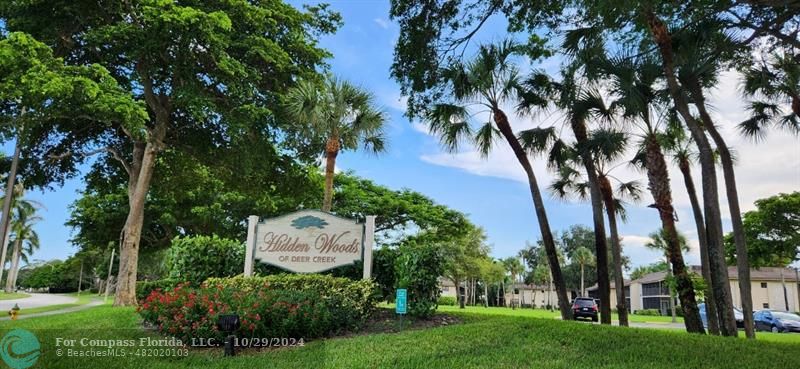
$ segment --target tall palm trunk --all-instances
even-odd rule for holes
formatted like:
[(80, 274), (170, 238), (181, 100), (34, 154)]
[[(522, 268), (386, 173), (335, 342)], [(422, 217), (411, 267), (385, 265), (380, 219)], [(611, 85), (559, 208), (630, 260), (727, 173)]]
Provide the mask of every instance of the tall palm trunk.
[(616, 219), (617, 217), (617, 211), (613, 196), (613, 190), (610, 182), (605, 175), (598, 176), (600, 188), (602, 193), (608, 220), (611, 240), (612, 258), (614, 269), (615, 292), (617, 303), (616, 307), (618, 312), (619, 326), (629, 326), (624, 283), (624, 277), (622, 271), (622, 254)]
[(547, 216), (540, 190), (534, 173), (525, 151), (518, 140), (509, 123), (506, 115), (500, 108), (494, 107), (493, 114), (495, 123), (514, 153), (518, 161), (525, 171), (527, 176), (537, 218), (551, 272), (555, 283), (559, 301), (559, 309), (563, 320), (567, 320), (571, 319), (571, 312), (566, 287), (558, 259), (557, 251)]
[(659, 213), (667, 245), (666, 251), (676, 283), (677, 290), (684, 314), (684, 321), (687, 331), (691, 333), (705, 333), (698, 309), (691, 279), (687, 270), (682, 256), (681, 249), (675, 224), (670, 185), (666, 162), (655, 135), (649, 134), (646, 138), (646, 164), (649, 189), (655, 201), (655, 206)]
[(698, 199), (695, 186), (692, 177), (689, 160), (684, 157), (679, 160), (678, 166), (682, 174), (693, 211), (694, 219), (699, 241), (701, 260), (701, 264), (702, 274), (707, 286), (705, 293), (705, 305), (709, 332), (714, 335), (720, 335), (719, 320), (713, 292), (708, 248), (706, 239), (706, 235), (703, 212)]
[(11, 211), (11, 207), (14, 195), (14, 189), (21, 149), (19, 134), (16, 139), (15, 147), (10, 170), (8, 174), (2, 212), (2, 217), (0, 217), (0, 237), (2, 237), (2, 251), (0, 251), (0, 281), (2, 281), (2, 276), (6, 261), (6, 257), (10, 231)]
[(487, 284), (485, 280), (484, 283), (484, 295), (485, 297), (484, 302), (484, 306), (487, 307), (489, 306), (488, 302), (489, 298), (488, 293), (488, 282)]
[(785, 304), (785, 311), (790, 311), (789, 308), (788, 294), (784, 273), (784, 267), (780, 267), (780, 275), (783, 293), (784, 300)]
[(608, 268), (608, 254), (604, 220), (603, 211), (603, 201), (596, 169), (593, 157), (587, 146), (588, 138), (586, 126), (582, 120), (576, 119), (570, 119), (573, 132), (577, 142), (578, 150), (586, 171), (590, 190), (590, 196), (592, 212), (597, 263), (597, 275), (598, 291), (600, 303), (601, 324), (611, 324), (610, 283)]
[(648, 26), (658, 47), (670, 95), (679, 113), (689, 129), (693, 139), (697, 145), (699, 149), (702, 179), (704, 211), (706, 219), (706, 233), (712, 277), (712, 283), (719, 316), (721, 333), (726, 336), (738, 336), (737, 331), (727, 270), (722, 245), (722, 227), (715, 166), (712, 149), (699, 122), (692, 116), (686, 98), (683, 94), (676, 78), (672, 46), (672, 38), (666, 26), (649, 8), (643, 14), (647, 20)]
[(326, 155), (325, 180), (324, 195), (322, 211), (330, 212), (332, 208), (333, 187), (333, 183), (335, 171), (335, 163), (340, 147), (338, 136), (333, 136), (327, 140), (325, 151)]
[(750, 270), (746, 243), (739, 202), (732, 156), (726, 143), (716, 128), (706, 108), (704, 95), (701, 87), (695, 76), (691, 76), (688, 84), (691, 91), (693, 100), (703, 122), (703, 126), (710, 135), (714, 141), (721, 160), (728, 204), (731, 215), (731, 221), (737, 257), (736, 258), (743, 317), (746, 337), (755, 339), (754, 328)]
[(14, 243), (13, 251), (11, 259), (11, 263), (7, 277), (5, 288), (5, 293), (10, 293), (14, 291), (14, 287), (16, 278), (17, 271), (19, 264), (20, 253), (21, 243), (21, 239), (17, 238)]
[[(675, 297), (672, 288), (669, 288), (669, 305), (672, 319), (672, 323), (676, 323), (677, 321), (675, 306)], [(667, 273), (668, 277), (672, 277), (672, 271), (669, 267), (667, 271)]]

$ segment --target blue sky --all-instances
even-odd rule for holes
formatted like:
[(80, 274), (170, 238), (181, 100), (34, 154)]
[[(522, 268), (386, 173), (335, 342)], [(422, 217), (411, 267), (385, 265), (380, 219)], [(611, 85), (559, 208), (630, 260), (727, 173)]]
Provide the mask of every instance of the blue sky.
[[(525, 242), (538, 240), (539, 233), (528, 188), (521, 169), (511, 153), (502, 146), (486, 160), (481, 159), (469, 146), (454, 154), (443, 152), (437, 139), (427, 134), (419, 122), (411, 122), (403, 116), (404, 104), (397, 85), (389, 76), (394, 44), (399, 31), (397, 25), (388, 20), (388, 1), (330, 1), (333, 8), (342, 13), (345, 25), (336, 35), (324, 37), (320, 43), (335, 55), (330, 62), (332, 72), (373, 92), (377, 100), (391, 116), (391, 122), (387, 131), (389, 143), (388, 152), (380, 156), (349, 152), (340, 155), (336, 166), (342, 170), (352, 170), (358, 175), (394, 189), (410, 188), (469, 215), (471, 220), (485, 229), (493, 248), (492, 254), (497, 257), (511, 256), (525, 246)], [(793, 190), (800, 190), (800, 152), (796, 137), (774, 133), (768, 139), (769, 145), (757, 145), (739, 138), (730, 127), (743, 116), (743, 104), (737, 92), (738, 76), (730, 72), (723, 76), (720, 88), (712, 94), (713, 111), (729, 141), (739, 155), (739, 183), (743, 210), (750, 210), (755, 199)], [(65, 258), (76, 250), (69, 244), (70, 230), (64, 224), (68, 216), (68, 207), (77, 197), (83, 186), (81, 178), (66, 182), (64, 187), (45, 193), (33, 192), (29, 196), (45, 204), (44, 221), (37, 226), (43, 248), (34, 255), (34, 259)], [(629, 208), (629, 222), (620, 226), (625, 254), (631, 258), (633, 266), (655, 262), (661, 255), (642, 247), (647, 235), (659, 227), (656, 211), (644, 207), (653, 200), (646, 194), (642, 203)], [(591, 210), (586, 204), (554, 200), (546, 193), (546, 205), (553, 230), (563, 230), (574, 224), (591, 224)], [(694, 249), (685, 257), (689, 263), (699, 264), (696, 238), (687, 197), (679, 190), (683, 188), (676, 169), (672, 179), (675, 200), (680, 220), (678, 226), (688, 237)], [(484, 40), (494, 40), (507, 37), (502, 20), (493, 20), (478, 37)], [(542, 188), (546, 187), (552, 178), (538, 159), (535, 166)], [(642, 174), (624, 168), (617, 174), (625, 180), (646, 180)], [(516, 117), (515, 126), (531, 126), (539, 123)], [(548, 63), (548, 71), (559, 64), (556, 60)], [(12, 149), (6, 144), (3, 148), (8, 156)], [(544, 119), (557, 120), (556, 115)]]

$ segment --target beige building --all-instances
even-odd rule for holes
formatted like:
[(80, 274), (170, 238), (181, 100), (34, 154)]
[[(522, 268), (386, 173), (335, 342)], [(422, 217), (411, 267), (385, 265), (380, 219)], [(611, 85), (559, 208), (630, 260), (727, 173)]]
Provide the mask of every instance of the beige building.
[[(767, 309), (786, 311), (800, 311), (800, 301), (798, 301), (799, 286), (795, 270), (787, 268), (765, 267), (758, 269), (751, 269), (751, 290), (754, 310)], [(666, 272), (658, 272), (648, 274), (638, 279), (626, 283), (626, 300), (630, 311), (635, 311), (643, 309), (654, 309), (661, 310), (662, 315), (667, 315), (669, 310), (669, 291), (665, 282), (667, 274)], [(739, 291), (737, 267), (729, 267), (728, 271), (733, 303), (736, 307), (741, 308), (741, 295)], [(611, 283), (611, 301), (612, 309), (616, 304), (616, 293), (614, 284)], [(589, 295), (597, 298), (597, 284), (587, 289)], [(693, 271), (700, 274), (700, 266), (692, 266)], [(784, 296), (784, 281), (786, 286), (786, 295)], [(788, 310), (786, 301), (788, 299)]]
[(544, 307), (548, 305), (557, 306), (558, 302), (557, 294), (555, 287), (549, 288), (548, 286), (530, 285), (519, 283), (506, 286), (505, 302), (507, 307), (513, 304), (517, 306), (527, 307), (534, 306), (540, 308)]
[(439, 277), (438, 280), (439, 280), (440, 296), (444, 296), (457, 298), (458, 292), (457, 294), (457, 289), (454, 283), (449, 279), (443, 277)]

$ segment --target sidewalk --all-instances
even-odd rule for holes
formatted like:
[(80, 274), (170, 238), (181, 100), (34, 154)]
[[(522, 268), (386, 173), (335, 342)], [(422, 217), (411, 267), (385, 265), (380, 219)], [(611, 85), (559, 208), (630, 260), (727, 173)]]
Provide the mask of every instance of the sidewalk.
[[(30, 314), (18, 316), (17, 320), (43, 316), (56, 315), (74, 312), (84, 310), (93, 307), (102, 305), (105, 303), (101, 300), (95, 300), (86, 304), (62, 309)], [(10, 317), (7, 316), (0, 318), (0, 321), (6, 321), (10, 320)]]

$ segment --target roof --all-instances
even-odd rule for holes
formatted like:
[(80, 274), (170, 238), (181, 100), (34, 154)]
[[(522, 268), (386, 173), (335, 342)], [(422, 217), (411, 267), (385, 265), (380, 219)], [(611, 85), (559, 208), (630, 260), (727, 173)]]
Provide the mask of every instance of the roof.
[[(783, 277), (785, 281), (790, 282), (797, 281), (795, 270), (790, 268), (771, 267), (750, 268), (750, 277), (751, 281), (781, 281), (781, 271), (783, 268)], [(642, 284), (653, 283), (665, 280), (667, 272), (664, 271), (647, 274), (638, 279), (634, 280), (634, 282)], [(728, 266), (728, 275), (730, 280), (738, 280), (738, 274), (737, 267), (733, 266)], [(702, 273), (701, 267), (695, 265), (690, 267), (691, 271), (700, 274)]]
[[(595, 283), (595, 284), (587, 288), (587, 291), (593, 291), (598, 289), (599, 287), (597, 283)], [(630, 286), (632, 280), (626, 279), (624, 281), (624, 286)], [(615, 282), (613, 281), (611, 281), (610, 286), (611, 289), (615, 288)]]

